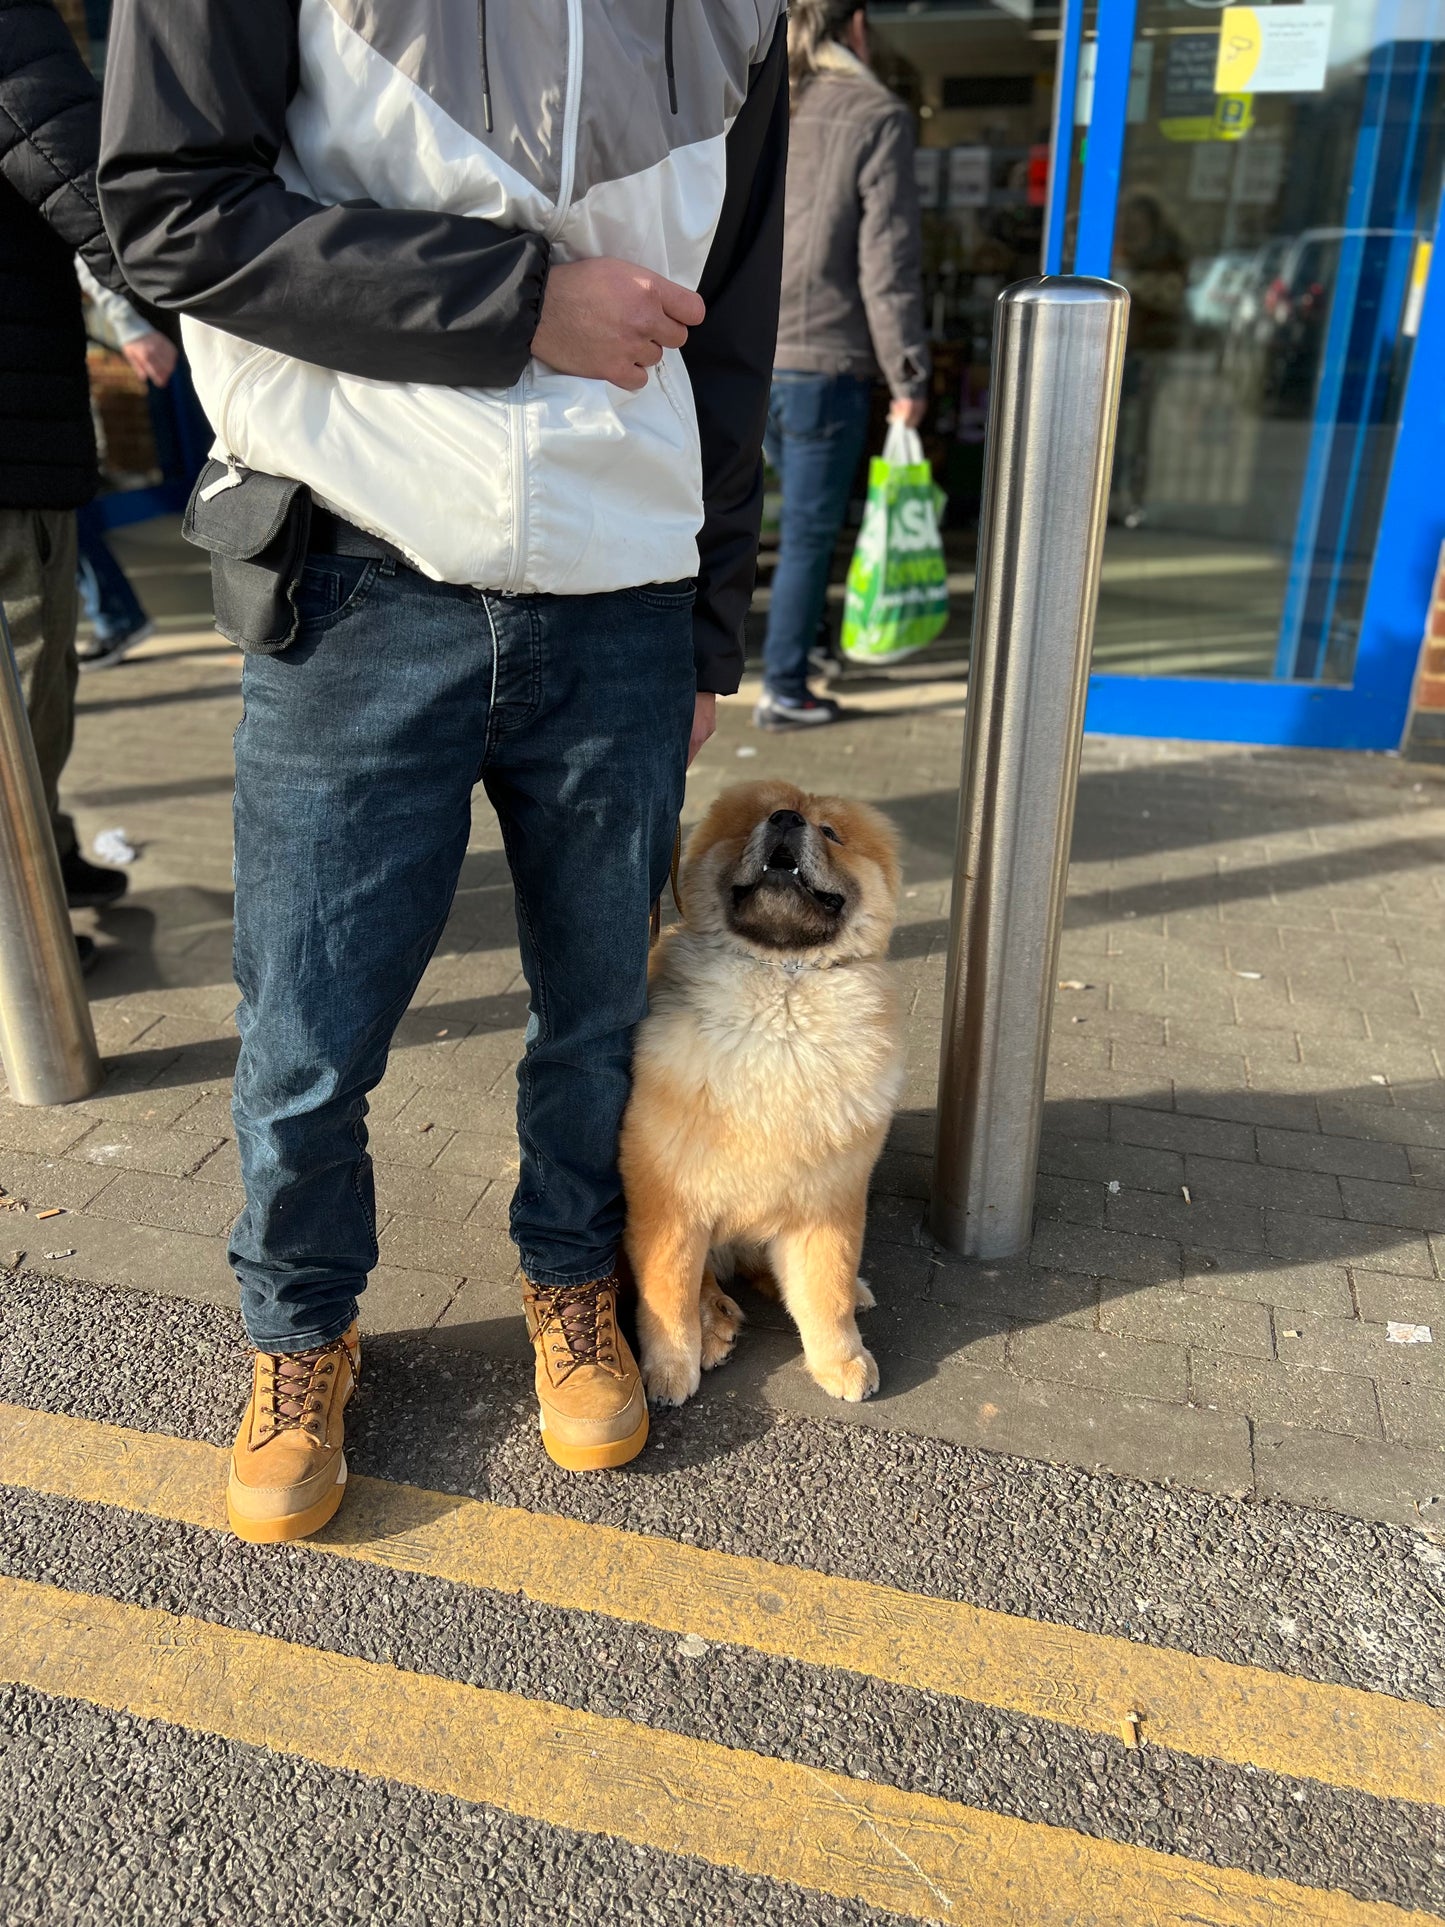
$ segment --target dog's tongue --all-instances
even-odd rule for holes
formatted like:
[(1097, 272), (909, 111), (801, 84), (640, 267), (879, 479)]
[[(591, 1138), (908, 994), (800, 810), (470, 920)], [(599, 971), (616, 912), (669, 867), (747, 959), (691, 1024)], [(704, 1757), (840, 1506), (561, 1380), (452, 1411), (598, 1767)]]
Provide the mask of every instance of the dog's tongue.
[(765, 869), (796, 873), (798, 868), (796, 857), (785, 843), (780, 843), (768, 855), (765, 865)]

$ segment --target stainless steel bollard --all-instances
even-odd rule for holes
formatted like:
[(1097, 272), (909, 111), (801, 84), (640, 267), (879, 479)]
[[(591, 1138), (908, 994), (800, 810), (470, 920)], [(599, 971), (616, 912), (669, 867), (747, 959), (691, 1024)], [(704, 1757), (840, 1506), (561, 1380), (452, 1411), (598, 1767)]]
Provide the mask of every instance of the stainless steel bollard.
[(74, 935), (69, 922), (58, 861), (8, 628), (0, 609), (0, 1052), (13, 1100), (26, 1105), (60, 1104), (82, 1098), (98, 1088), (102, 1075), (89, 1008), (82, 987)]
[(931, 1227), (939, 1241), (969, 1258), (1002, 1258), (1024, 1250), (1030, 1240), (1050, 1028), (1118, 406), (1128, 294), (1110, 281), (1078, 277), (1038, 277), (1004, 289), (996, 308), (984, 490), (942, 1040)]

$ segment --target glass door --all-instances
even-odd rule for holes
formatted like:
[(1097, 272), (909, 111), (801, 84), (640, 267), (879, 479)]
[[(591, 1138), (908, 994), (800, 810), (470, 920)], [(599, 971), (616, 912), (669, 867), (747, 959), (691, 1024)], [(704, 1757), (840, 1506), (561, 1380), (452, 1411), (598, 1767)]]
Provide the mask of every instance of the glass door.
[(1445, 161), (1445, 7), (1387, 0), (1222, 8), (1209, 0), (1075, 0), (1063, 10), (1045, 255), (1048, 269), (1109, 275), (1131, 288), (1132, 307), (1096, 644), (1089, 727), (1134, 733), (1383, 748), (1399, 746), (1445, 522), (1445, 495), (1433, 477), (1445, 415), (1445, 298), (1431, 264)]

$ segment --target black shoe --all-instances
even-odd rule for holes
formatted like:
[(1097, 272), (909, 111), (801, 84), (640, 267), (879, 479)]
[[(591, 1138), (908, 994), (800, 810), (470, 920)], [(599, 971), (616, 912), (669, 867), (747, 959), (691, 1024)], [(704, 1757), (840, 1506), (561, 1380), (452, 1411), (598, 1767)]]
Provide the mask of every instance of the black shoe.
[(132, 629), (103, 638), (94, 636), (77, 644), (76, 652), (81, 670), (86, 671), (119, 663), (125, 656), (155, 633), (155, 623), (146, 617)]
[(756, 726), (765, 731), (778, 731), (822, 726), (836, 722), (842, 713), (840, 704), (832, 699), (808, 694), (800, 698), (780, 697), (765, 691), (754, 709), (753, 720)]
[(128, 877), (121, 871), (99, 867), (88, 862), (76, 848), (61, 860), (61, 870), (68, 904), (70, 908), (106, 907), (118, 901), (128, 889)]
[(98, 959), (98, 950), (95, 941), (87, 935), (77, 934), (75, 940), (80, 969), (83, 976), (88, 974)]

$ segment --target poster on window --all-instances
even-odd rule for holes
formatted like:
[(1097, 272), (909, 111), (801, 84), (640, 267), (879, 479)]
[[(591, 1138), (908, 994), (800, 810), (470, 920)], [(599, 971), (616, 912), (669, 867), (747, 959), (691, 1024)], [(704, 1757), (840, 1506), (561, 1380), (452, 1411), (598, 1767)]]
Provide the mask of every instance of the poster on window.
[(914, 156), (915, 178), (920, 204), (924, 209), (935, 209), (939, 207), (942, 195), (943, 163), (943, 150), (936, 148), (916, 148)]
[(958, 146), (949, 149), (947, 179), (947, 205), (951, 208), (987, 206), (989, 200), (991, 161), (991, 151), (988, 147)]
[(1187, 197), (1193, 203), (1223, 203), (1229, 200), (1235, 162), (1235, 148), (1231, 145), (1206, 140), (1192, 147)]
[(1214, 87), (1217, 93), (1300, 93), (1324, 90), (1334, 8), (1321, 3), (1275, 7), (1229, 6), (1222, 13)]
[(1268, 206), (1276, 200), (1283, 184), (1285, 169), (1285, 143), (1278, 139), (1266, 140), (1257, 138), (1245, 142), (1240, 146), (1234, 198), (1241, 204)]

